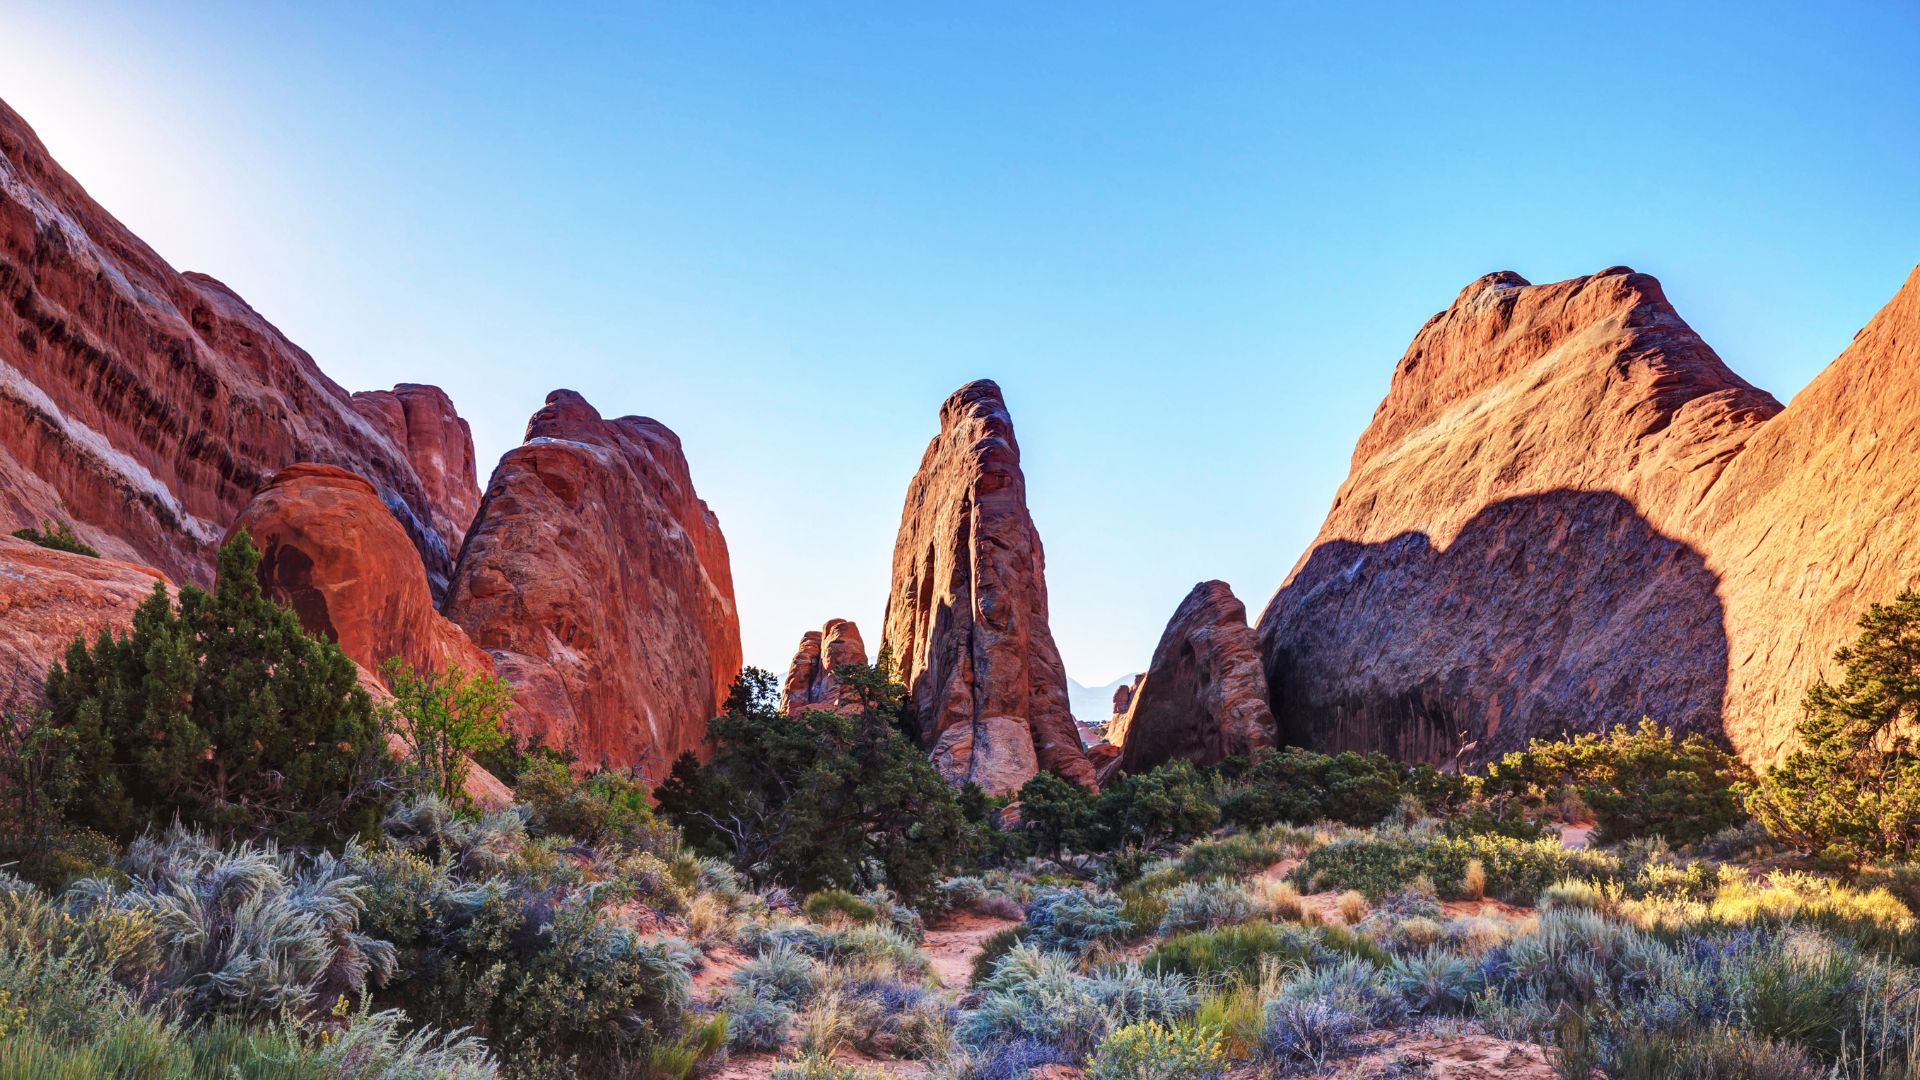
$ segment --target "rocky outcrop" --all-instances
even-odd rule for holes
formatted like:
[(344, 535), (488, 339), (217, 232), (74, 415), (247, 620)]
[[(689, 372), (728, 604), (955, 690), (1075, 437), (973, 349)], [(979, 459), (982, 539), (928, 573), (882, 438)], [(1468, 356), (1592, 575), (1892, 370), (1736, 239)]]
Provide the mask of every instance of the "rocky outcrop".
[(76, 637), (83, 636), (90, 642), (103, 631), (130, 632), (135, 610), (151, 596), (156, 584), (170, 584), (154, 569), (107, 558), (99, 558), (48, 549), (0, 534), (0, 716), (10, 711), (25, 712), (43, 705), (46, 673)]
[(1274, 744), (1277, 731), (1257, 641), (1243, 606), (1224, 581), (1199, 582), (1177, 608), (1155, 650), (1150, 667), (1125, 696), (1125, 710), (1108, 725), (1107, 740), (1121, 749), (1114, 768), (1136, 774), (1177, 758), (1208, 766), (1233, 756), (1245, 756)]
[(0, 103), (0, 532), (48, 518), (70, 521), (81, 538), (108, 555), (155, 566), (179, 582), (211, 583), (214, 546), (236, 513), (275, 471), (297, 461), (327, 461), (367, 477), (402, 523), (430, 572), (445, 575), (453, 560), (444, 537), (432, 527), (433, 502), (402, 451), (368, 424), (343, 390), (321, 373), (312, 360), (229, 289), (208, 276), (177, 272), (104, 210), (60, 167), (22, 119)]
[(923, 742), (942, 775), (955, 784), (972, 782), (993, 793), (1013, 792), (1042, 767), (1084, 785), (1094, 780), (1069, 707), (1066, 675), (1049, 628), (1044, 552), (1026, 505), (1024, 478), (1011, 420), (997, 384), (983, 380), (968, 384), (949, 397), (940, 410), (940, 427), (909, 486), (895, 547), (883, 638), (908, 688)]
[(463, 631), (435, 609), (424, 570), (396, 521), (367, 480), (332, 466), (300, 462), (279, 472), (238, 515), (232, 530), (246, 530), (263, 555), (257, 570), (266, 593), (294, 609), (309, 632), (336, 641), (353, 661), (375, 674), (390, 657), (402, 657), (417, 671), (439, 671), (455, 665), (469, 672), (493, 670), (488, 656), (470, 642)]
[(1111, 714), (1107, 724), (1109, 728), (1127, 713), (1147, 673), (1142, 672), (1135, 675), (1133, 679), (1116, 687), (1112, 699)]
[[(430, 505), (433, 529), (455, 557), (479, 505), (480, 496), (471, 431), (468, 422), (459, 416), (446, 392), (435, 386), (401, 382), (390, 391), (360, 391), (352, 395), (353, 407), (404, 453), (423, 486)], [(436, 583), (436, 596), (445, 589), (444, 577)]]
[(1915, 544), (1920, 457), (1906, 451), (1920, 427), (1920, 299), (1913, 279), (1837, 361), (1786, 409), (1732, 373), (1677, 315), (1653, 278), (1617, 267), (1593, 276), (1537, 287), (1508, 272), (1479, 279), (1422, 329), (1400, 364), (1319, 534), (1264, 612), (1258, 628), (1275, 708), (1289, 739), (1329, 748), (1381, 749), (1419, 760), (1481, 762), (1535, 738), (1650, 718), (1726, 738), (1750, 761), (1766, 763), (1787, 748), (1800, 695), (1865, 607), (1920, 579)]
[(812, 708), (836, 708), (849, 703), (832, 674), (835, 669), (849, 663), (864, 664), (869, 661), (857, 626), (849, 620), (832, 619), (819, 631), (808, 631), (803, 636), (784, 681), (781, 698), (781, 708), (793, 715)]
[(606, 420), (576, 392), (559, 389), (529, 421), (524, 444), (505, 455), (492, 475), (442, 608), (493, 659), (497, 673), (515, 685), (517, 702), (540, 737), (571, 748), (585, 764), (638, 768), (657, 781), (682, 751), (696, 750), (741, 667), (740, 636), (726, 545), (715, 516), (696, 495), (678, 438), (659, 422), (637, 416)]
[(1902, 589), (1920, 586), (1920, 423), (1920, 268), (1916, 268), (1895, 295), (1827, 368), (1794, 397), (1787, 409), (1754, 433), (1692, 516), (1689, 532), (1708, 553), (1726, 612), (1729, 666), (1722, 721), (1733, 744), (1754, 761), (1771, 762), (1790, 749), (1804, 691), (1821, 674), (1839, 678), (1831, 653), (1857, 636), (1856, 620), (1871, 602), (1890, 602)]

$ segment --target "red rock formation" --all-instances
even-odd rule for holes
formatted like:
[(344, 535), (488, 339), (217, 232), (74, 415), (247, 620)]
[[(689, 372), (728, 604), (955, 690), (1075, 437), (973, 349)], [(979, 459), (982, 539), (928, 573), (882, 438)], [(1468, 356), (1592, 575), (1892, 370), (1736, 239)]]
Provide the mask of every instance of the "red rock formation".
[(1143, 672), (1135, 675), (1131, 681), (1120, 685), (1115, 688), (1112, 700), (1111, 715), (1108, 721), (1109, 727), (1127, 713), (1147, 673)]
[(154, 569), (107, 558), (96, 558), (48, 549), (0, 534), (0, 712), (30, 710), (43, 705), (46, 672), (74, 638), (83, 635), (90, 641), (102, 631), (129, 632), (136, 608), (151, 596), (156, 583), (168, 584)]
[(1277, 734), (1259, 648), (1244, 607), (1225, 582), (1199, 582), (1177, 608), (1157, 646), (1149, 669), (1126, 696), (1126, 710), (1108, 725), (1107, 740), (1121, 749), (1115, 768), (1136, 774), (1176, 758), (1207, 765), (1273, 745)]
[(1913, 270), (1895, 297), (1860, 331), (1841, 355), (1752, 436), (1692, 517), (1690, 532), (1709, 554), (1727, 614), (1729, 670), (1723, 717), (1728, 735), (1747, 758), (1770, 763), (1790, 748), (1804, 690), (1822, 673), (1839, 678), (1831, 653), (1856, 638), (1858, 617), (1871, 602), (1890, 602), (1901, 589), (1920, 585), (1920, 405), (1920, 268)]
[(791, 715), (812, 708), (833, 708), (847, 703), (832, 675), (833, 670), (847, 663), (866, 664), (868, 660), (858, 627), (850, 620), (832, 619), (819, 631), (805, 632), (791, 664), (782, 689), (781, 707)]
[(584, 763), (637, 767), (659, 780), (682, 751), (700, 749), (707, 722), (717, 712), (741, 666), (741, 648), (727, 548), (716, 518), (697, 496), (677, 436), (655, 420), (637, 417), (604, 420), (579, 394), (559, 389), (530, 420), (524, 444), (505, 455), (493, 475), (442, 607), (490, 655), (545, 739), (572, 747)]
[(352, 395), (353, 406), (403, 452), (420, 479), (430, 503), (433, 529), (456, 556), (481, 500), (469, 423), (458, 415), (449, 396), (438, 387), (402, 382), (389, 391), (360, 391)]
[(1920, 289), (1913, 278), (1845, 353), (1787, 409), (1735, 376), (1671, 309), (1654, 279), (1619, 268), (1537, 288), (1508, 273), (1480, 279), (1422, 329), (1398, 368), (1320, 534), (1263, 614), (1259, 629), (1276, 710), (1291, 739), (1334, 748), (1378, 748), (1429, 760), (1484, 760), (1535, 737), (1652, 717), (1682, 728), (1726, 735), (1749, 761), (1769, 762), (1787, 747), (1801, 694), (1866, 605), (1920, 579), (1919, 517), (1909, 493), (1920, 485), (1920, 366)]
[(907, 685), (925, 744), (943, 776), (954, 783), (974, 782), (993, 793), (1014, 792), (1041, 767), (1086, 785), (1094, 779), (1068, 705), (1067, 678), (1048, 626), (1043, 548), (1027, 509), (1017, 441), (998, 386), (983, 379), (962, 387), (941, 406), (940, 425), (909, 488), (895, 548), (883, 639)]
[(176, 580), (211, 583), (213, 544), (257, 488), (279, 468), (302, 459), (335, 463), (367, 477), (406, 526), (430, 571), (446, 574), (452, 557), (431, 526), (432, 503), (405, 457), (356, 413), (346, 392), (323, 375), (309, 357), (223, 285), (204, 275), (178, 273), (98, 205), (56, 164), (22, 118), (0, 103), (0, 532), (47, 518), (69, 519), (82, 539), (110, 555), (157, 566)]
[(367, 480), (332, 466), (300, 462), (279, 472), (241, 512), (232, 530), (246, 529), (263, 556), (258, 571), (266, 593), (294, 609), (309, 632), (336, 641), (354, 662), (375, 673), (389, 657), (402, 656), (416, 671), (441, 670), (451, 666), (492, 673), (490, 660), (459, 627), (435, 610), (424, 570), (402, 530)]

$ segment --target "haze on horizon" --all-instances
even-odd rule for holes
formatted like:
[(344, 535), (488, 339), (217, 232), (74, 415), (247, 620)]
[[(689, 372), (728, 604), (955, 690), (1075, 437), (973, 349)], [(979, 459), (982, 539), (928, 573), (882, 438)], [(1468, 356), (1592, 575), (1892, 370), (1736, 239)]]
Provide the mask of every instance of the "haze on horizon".
[(747, 662), (780, 670), (802, 631), (849, 616), (876, 647), (900, 502), (948, 392), (976, 376), (1001, 382), (1019, 433), (1033, 514), (1047, 548), (1053, 629), (1074, 679), (1095, 688), (1144, 666), (1173, 607), (1196, 580), (1223, 577), (1256, 614), (1316, 531), (1396, 360), (1422, 322), (1480, 274), (1509, 268), (1541, 283), (1624, 263), (1659, 276), (1677, 308), (1739, 374), (1785, 400), (1831, 360), (1920, 260), (1920, 7), (1691, 5), (1676, 9), (1212, 7), (848, 6), (463, 7), (457, 16), (371, 4), (280, 6), (0, 2), (0, 92), (98, 201), (175, 265), (224, 280), (350, 390), (414, 380), (442, 385), (472, 424), (483, 478), (553, 387), (577, 388), (607, 415), (649, 414), (676, 430), (730, 545)]

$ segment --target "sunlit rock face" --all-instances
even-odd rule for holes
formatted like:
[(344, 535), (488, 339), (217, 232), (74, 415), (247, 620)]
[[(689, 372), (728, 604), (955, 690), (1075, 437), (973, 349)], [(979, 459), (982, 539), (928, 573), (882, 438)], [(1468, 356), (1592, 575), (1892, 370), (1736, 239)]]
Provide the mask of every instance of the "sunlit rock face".
[(846, 619), (831, 619), (818, 631), (804, 632), (783, 684), (780, 706), (791, 715), (815, 708), (841, 708), (851, 703), (844, 689), (834, 677), (833, 670), (848, 664), (866, 664), (868, 660), (863, 640), (856, 624)]
[(1198, 584), (1175, 610), (1154, 653), (1148, 670), (1131, 685), (1116, 692), (1115, 703), (1126, 707), (1108, 724), (1107, 741), (1121, 748), (1113, 768), (1133, 774), (1175, 759), (1208, 765), (1274, 745), (1277, 733), (1259, 649), (1244, 607), (1225, 582), (1215, 580)]
[[(479, 505), (480, 495), (470, 424), (459, 416), (446, 392), (435, 386), (402, 382), (388, 391), (361, 391), (352, 395), (353, 406), (401, 450), (419, 478), (429, 501), (432, 527), (455, 558)], [(445, 590), (444, 577), (435, 584), (436, 594)]]
[(1737, 377), (1671, 308), (1654, 278), (1618, 267), (1587, 277), (1535, 287), (1511, 272), (1483, 276), (1423, 327), (1397, 366), (1387, 396), (1354, 450), (1351, 469), (1318, 536), (1263, 613), (1258, 629), (1276, 714), (1288, 740), (1325, 748), (1382, 750), (1412, 759), (1482, 761), (1536, 738), (1651, 716), (1688, 730), (1718, 731), (1729, 665), (1725, 617), (1714, 573), (1683, 527), (1745, 444), (1781, 410), (1776, 400)]
[(1049, 628), (1044, 550), (1026, 506), (1025, 483), (1011, 420), (998, 385), (983, 379), (963, 386), (940, 409), (940, 427), (909, 486), (894, 551), (883, 641), (909, 691), (922, 741), (942, 775), (955, 784), (972, 782), (993, 793), (1014, 792), (1041, 768), (1085, 785), (1094, 777), (1070, 710), (1066, 675)]
[(235, 521), (234, 532), (244, 529), (263, 554), (257, 571), (266, 594), (293, 609), (309, 632), (337, 642), (349, 658), (375, 674), (391, 658), (400, 657), (417, 671), (439, 671), (456, 666), (468, 672), (492, 672), (491, 660), (435, 608), (425, 572), (402, 531), (368, 481), (333, 466), (303, 463), (284, 468), (250, 501)]
[(30, 710), (44, 705), (45, 678), (52, 665), (78, 636), (90, 643), (102, 632), (130, 633), (136, 609), (151, 596), (156, 583), (171, 585), (155, 569), (126, 562), (47, 549), (0, 533), (0, 712)]
[(636, 416), (606, 419), (573, 390), (557, 390), (530, 420), (523, 444), (505, 455), (495, 470), (467, 539), (442, 609), (491, 657), (499, 674), (514, 684), (526, 724), (550, 743), (571, 747), (585, 764), (637, 768), (658, 781), (681, 752), (701, 749), (708, 720), (715, 716), (741, 666), (740, 634), (727, 549), (717, 518), (697, 495), (678, 437), (658, 421)]
[(434, 524), (434, 503), (403, 449), (372, 425), (310, 358), (223, 284), (205, 275), (177, 272), (97, 204), (55, 161), (20, 116), (0, 106), (0, 532), (45, 519), (69, 520), (81, 538), (108, 555), (157, 567), (178, 582), (212, 583), (214, 548), (239, 510), (276, 471), (299, 460), (332, 463), (365, 477), (398, 521), (431, 577), (451, 570), (453, 548)]

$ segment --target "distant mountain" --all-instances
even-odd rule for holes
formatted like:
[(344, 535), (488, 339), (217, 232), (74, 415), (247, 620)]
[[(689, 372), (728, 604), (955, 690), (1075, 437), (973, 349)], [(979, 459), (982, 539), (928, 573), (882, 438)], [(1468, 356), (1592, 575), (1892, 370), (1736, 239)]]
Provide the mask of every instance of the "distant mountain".
[(1111, 716), (1112, 698), (1118, 688), (1131, 682), (1135, 676), (1129, 673), (1101, 687), (1088, 687), (1068, 676), (1070, 708), (1075, 719), (1082, 726), (1090, 727), (1105, 724)]

